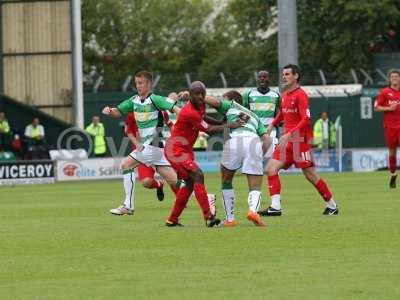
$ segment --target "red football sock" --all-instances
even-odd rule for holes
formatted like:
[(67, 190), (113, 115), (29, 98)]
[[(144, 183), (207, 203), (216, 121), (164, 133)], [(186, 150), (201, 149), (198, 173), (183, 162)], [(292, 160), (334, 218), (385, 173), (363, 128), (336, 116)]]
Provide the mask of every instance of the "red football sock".
[(281, 192), (281, 187), (279, 175), (271, 175), (273, 176), (268, 176), (268, 184), (270, 195), (271, 196), (282, 193)]
[(178, 219), (185, 207), (193, 191), (192, 189), (189, 189), (185, 186), (180, 188), (178, 193), (176, 195), (176, 199), (170, 215), (168, 219), (169, 221), (174, 223), (178, 222)]
[(392, 156), (389, 156), (389, 169), (392, 174), (396, 173), (396, 161), (397, 163), (396, 155)]
[(321, 196), (323, 197), (324, 201), (328, 202), (332, 198), (332, 194), (327, 185), (323, 179), (320, 179), (315, 185), (316, 188)]
[(199, 204), (202, 210), (204, 219), (208, 219), (210, 215), (210, 209), (209, 205), (207, 192), (205, 187), (204, 184), (199, 183), (195, 183), (193, 188), (197, 201)]

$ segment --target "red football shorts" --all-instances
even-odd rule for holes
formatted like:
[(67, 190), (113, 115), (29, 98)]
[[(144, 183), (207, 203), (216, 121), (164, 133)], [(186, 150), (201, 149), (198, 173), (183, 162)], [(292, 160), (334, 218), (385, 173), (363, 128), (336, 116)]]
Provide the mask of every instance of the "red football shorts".
[(154, 178), (155, 173), (155, 169), (149, 166), (147, 166), (144, 164), (140, 164), (138, 167), (138, 176), (140, 181), (146, 178)]
[(172, 156), (165, 153), (167, 159), (170, 163), (173, 169), (176, 171), (178, 179), (186, 180), (189, 179), (189, 173), (198, 170), (199, 168), (198, 164), (195, 162), (194, 157), (194, 153), (192, 152), (179, 152), (181, 153), (176, 153)]
[(395, 148), (400, 145), (400, 128), (384, 128), (384, 134), (386, 142), (388, 148)]
[(279, 144), (276, 146), (272, 155), (272, 159), (279, 160), (284, 162), (284, 169), (288, 169), (293, 163), (296, 168), (304, 169), (306, 168), (313, 167), (314, 165), (311, 146), (307, 143), (298, 143), (295, 145), (290, 141), (282, 150)]

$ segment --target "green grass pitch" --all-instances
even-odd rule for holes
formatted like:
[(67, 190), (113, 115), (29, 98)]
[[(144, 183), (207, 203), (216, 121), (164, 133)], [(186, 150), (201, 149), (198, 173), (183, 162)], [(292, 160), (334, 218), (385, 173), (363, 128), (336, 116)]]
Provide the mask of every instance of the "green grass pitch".
[[(340, 216), (321, 216), (324, 206), (318, 195), (301, 175), (287, 175), (282, 177), (284, 214), (281, 218), (265, 218), (268, 228), (256, 228), (246, 220), (247, 204), (246, 177), (238, 176), (234, 183), (237, 193), (237, 217), (240, 224), (235, 228), (205, 228), (196, 201), (192, 199), (181, 220), (185, 228), (167, 228), (163, 225), (173, 201), (170, 191), (163, 202), (157, 202), (154, 191), (145, 190), (137, 184), (136, 195), (136, 211), (134, 216), (117, 217), (109, 214), (108, 210), (119, 204), (122, 196), (121, 181), (82, 182), (35, 186), (0, 187), (0, 299), (400, 299), (400, 189), (389, 191), (386, 172), (371, 173), (324, 174), (341, 208)], [(218, 194), (219, 217), (223, 217), (218, 174), (206, 174), (208, 191)], [(266, 188), (264, 183), (263, 206), (267, 206)]]

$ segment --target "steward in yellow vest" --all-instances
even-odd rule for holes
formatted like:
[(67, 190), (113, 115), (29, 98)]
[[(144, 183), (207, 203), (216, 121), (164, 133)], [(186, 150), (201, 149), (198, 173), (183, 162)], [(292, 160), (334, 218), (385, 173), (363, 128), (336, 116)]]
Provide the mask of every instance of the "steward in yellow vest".
[(208, 142), (207, 140), (208, 136), (207, 134), (203, 132), (199, 132), (199, 133), (198, 137), (193, 146), (193, 150), (196, 151), (206, 151), (208, 147)]
[(321, 112), (321, 118), (316, 121), (314, 125), (313, 132), (314, 137), (313, 138), (313, 143), (315, 147), (321, 150), (324, 149), (334, 148), (336, 145), (336, 130), (334, 125), (328, 118), (327, 112)]
[(92, 123), (86, 127), (85, 131), (90, 135), (94, 137), (94, 155), (97, 156), (103, 156), (107, 153), (106, 152), (105, 131), (104, 126), (101, 122), (100, 124), (100, 119), (97, 115), (92, 118)]

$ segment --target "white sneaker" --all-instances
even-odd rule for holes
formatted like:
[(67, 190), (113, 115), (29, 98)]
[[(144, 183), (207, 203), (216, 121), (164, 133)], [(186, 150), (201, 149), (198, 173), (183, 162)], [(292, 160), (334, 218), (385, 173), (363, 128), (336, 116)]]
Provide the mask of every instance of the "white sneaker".
[(117, 208), (113, 209), (110, 210), (110, 213), (116, 215), (133, 215), (133, 210), (126, 207), (127, 206), (122, 205)]
[(213, 216), (217, 215), (216, 214), (216, 195), (214, 194), (207, 194), (208, 198), (209, 205), (210, 207), (210, 211)]

